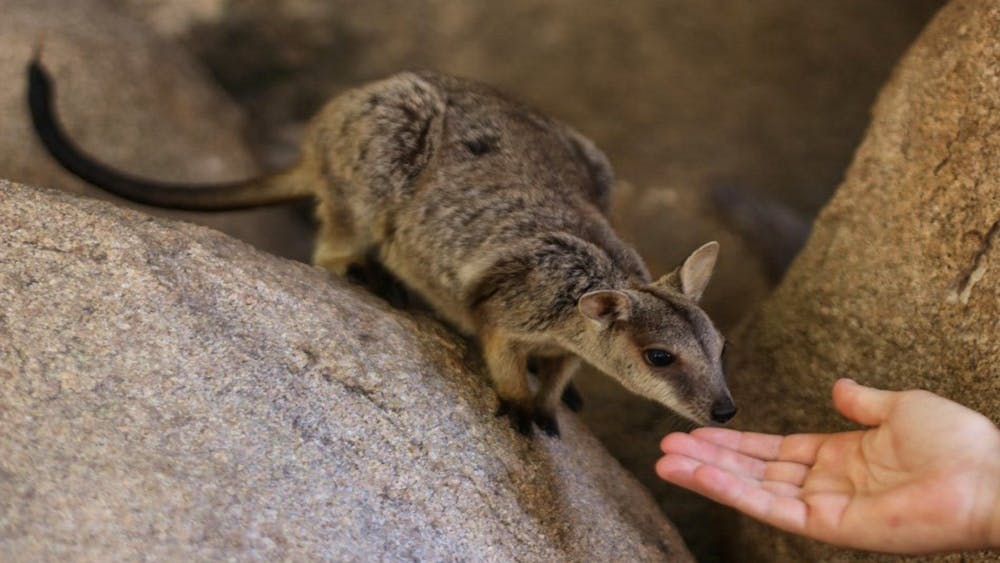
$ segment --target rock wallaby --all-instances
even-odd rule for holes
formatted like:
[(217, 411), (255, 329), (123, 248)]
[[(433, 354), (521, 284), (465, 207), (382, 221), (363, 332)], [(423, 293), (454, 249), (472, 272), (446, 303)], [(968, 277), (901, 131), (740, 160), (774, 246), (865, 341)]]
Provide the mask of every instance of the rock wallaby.
[[(344, 275), (350, 265), (374, 259), (458, 329), (477, 339), (500, 401), (498, 413), (509, 416), (515, 429), (530, 436), (533, 422), (548, 435), (558, 435), (556, 408), (581, 358), (634, 392), (654, 400), (699, 423), (727, 422), (737, 412), (724, 380), (721, 361), (724, 339), (698, 304), (715, 266), (719, 245), (712, 241), (694, 251), (677, 270), (654, 281), (637, 253), (616, 236), (607, 219), (613, 176), (608, 160), (591, 141), (569, 127), (474, 82), (429, 72), (406, 72), (345, 92), (331, 101), (313, 118), (297, 164), (279, 173), (239, 182), (208, 185), (180, 185), (137, 178), (103, 165), (75, 146), (59, 124), (53, 105), (53, 85), (37, 58), (29, 65), (29, 103), (35, 129), (51, 155), (80, 178), (127, 199), (157, 207), (211, 211), (239, 209), (315, 197), (320, 228), (313, 257), (316, 265)], [(539, 381), (536, 393), (528, 383), (529, 365)]]

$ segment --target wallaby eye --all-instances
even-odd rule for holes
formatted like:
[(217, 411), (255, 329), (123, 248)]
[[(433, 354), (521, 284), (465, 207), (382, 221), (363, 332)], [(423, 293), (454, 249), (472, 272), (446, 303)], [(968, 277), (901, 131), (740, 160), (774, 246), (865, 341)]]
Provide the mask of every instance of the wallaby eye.
[(650, 365), (654, 367), (664, 367), (670, 365), (675, 361), (675, 356), (671, 353), (665, 350), (659, 349), (649, 349), (644, 352), (644, 360)]
[(496, 139), (491, 137), (481, 137), (476, 139), (470, 140), (464, 142), (465, 146), (469, 152), (475, 156), (480, 156), (494, 150), (496, 143)]

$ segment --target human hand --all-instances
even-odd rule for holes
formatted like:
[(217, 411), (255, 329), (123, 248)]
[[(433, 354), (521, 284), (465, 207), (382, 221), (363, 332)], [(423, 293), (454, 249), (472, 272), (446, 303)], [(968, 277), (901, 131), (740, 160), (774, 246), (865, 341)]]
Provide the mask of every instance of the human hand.
[(833, 387), (834, 406), (846, 417), (871, 429), (829, 434), (768, 435), (717, 428), (701, 428), (689, 433), (673, 433), (664, 438), (660, 446), (666, 455), (656, 463), (658, 476), (732, 507), (778, 528), (846, 547), (897, 553), (919, 553), (1000, 547), (1000, 431), (985, 416), (926, 391), (892, 392), (869, 388), (841, 378)]

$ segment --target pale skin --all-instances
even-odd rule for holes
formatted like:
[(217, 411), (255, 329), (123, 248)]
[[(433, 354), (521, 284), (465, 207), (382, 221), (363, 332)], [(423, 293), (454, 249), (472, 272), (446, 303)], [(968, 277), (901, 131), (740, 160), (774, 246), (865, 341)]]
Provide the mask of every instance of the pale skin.
[(833, 401), (839, 413), (869, 428), (851, 432), (780, 436), (713, 428), (670, 434), (660, 443), (665, 455), (655, 464), (658, 476), (732, 507), (773, 526), (828, 543), (865, 550), (909, 554), (1000, 548), (1000, 431), (987, 417), (927, 391), (885, 392), (841, 378), (833, 387)]

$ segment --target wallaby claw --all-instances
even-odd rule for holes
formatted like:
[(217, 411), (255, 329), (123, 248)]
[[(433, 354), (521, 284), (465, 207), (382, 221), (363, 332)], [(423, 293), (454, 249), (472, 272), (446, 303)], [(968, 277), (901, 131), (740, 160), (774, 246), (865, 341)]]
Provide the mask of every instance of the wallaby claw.
[(551, 416), (539, 413), (535, 415), (534, 420), (535, 423), (547, 436), (559, 438), (560, 434), (559, 426), (555, 416)]
[(506, 416), (510, 418), (510, 421), (513, 428), (523, 435), (531, 437), (532, 433), (532, 422), (533, 416), (531, 410), (519, 406), (512, 401), (500, 399), (498, 408), (495, 414), (496, 417)]
[(351, 263), (346, 270), (346, 278), (352, 283), (362, 286), (372, 293), (380, 297), (397, 309), (408, 309), (414, 305), (410, 294), (402, 283), (379, 263), (374, 261), (366, 261)]

